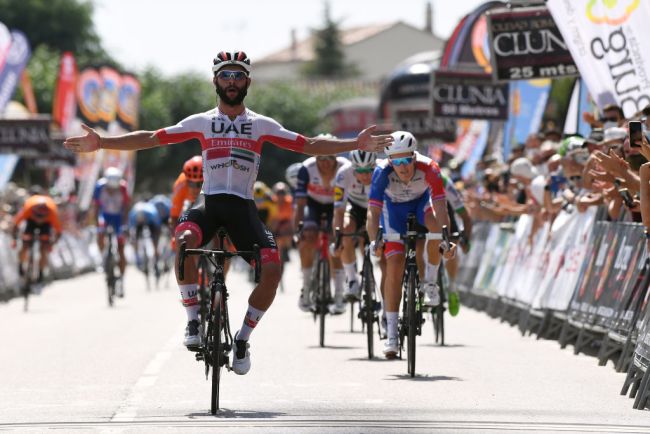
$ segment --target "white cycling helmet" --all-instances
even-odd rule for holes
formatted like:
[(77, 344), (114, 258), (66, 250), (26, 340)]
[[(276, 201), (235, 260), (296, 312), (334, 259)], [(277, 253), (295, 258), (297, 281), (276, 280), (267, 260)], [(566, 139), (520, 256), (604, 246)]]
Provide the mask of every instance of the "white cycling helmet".
[(387, 156), (391, 156), (397, 154), (410, 152), (411, 153), (415, 152), (417, 147), (417, 141), (413, 135), (409, 132), (403, 131), (396, 131), (391, 134), (394, 140), (393, 144), (390, 145), (385, 148), (385, 152)]
[(108, 186), (115, 188), (119, 187), (121, 181), (123, 176), (121, 170), (115, 167), (108, 167), (104, 172), (104, 177), (106, 180)]
[(361, 168), (372, 167), (375, 165), (376, 157), (376, 153), (359, 150), (358, 149), (350, 152), (350, 160), (352, 163), (353, 167), (357, 168)]
[(297, 188), (298, 178), (298, 173), (302, 167), (302, 163), (298, 162), (292, 164), (286, 169), (285, 176), (287, 182), (294, 191)]

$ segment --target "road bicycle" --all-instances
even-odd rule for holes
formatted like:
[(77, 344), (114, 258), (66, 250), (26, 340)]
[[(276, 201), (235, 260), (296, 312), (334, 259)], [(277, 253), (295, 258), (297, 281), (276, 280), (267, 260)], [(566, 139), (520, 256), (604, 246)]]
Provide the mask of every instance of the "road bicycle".
[[(236, 256), (246, 259), (253, 265), (255, 281), (258, 284), (261, 273), (260, 249), (258, 245), (254, 245), (252, 251), (231, 251), (220, 249), (188, 249), (185, 243), (181, 243), (178, 256), (180, 281), (184, 280), (184, 266), (187, 256), (199, 255), (199, 263), (203, 258), (210, 267), (205, 267), (204, 276), (209, 276), (205, 297), (201, 297), (202, 303), (206, 304), (206, 310), (202, 315), (201, 321), (203, 326), (199, 330), (202, 335), (203, 346), (190, 348), (191, 350), (196, 352), (196, 360), (204, 362), (206, 379), (210, 379), (210, 370), (212, 370), (211, 383), (211, 413), (215, 415), (219, 408), (221, 371), (224, 366), (228, 370), (232, 369), (229, 363), (229, 354), (233, 348), (233, 341), (229, 319), (228, 306), (227, 301), (229, 296), (225, 282), (224, 268), (227, 260)], [(219, 247), (224, 246), (226, 235), (225, 229), (220, 229), (217, 234), (219, 241)]]
[[(119, 267), (116, 258), (116, 252), (117, 248), (116, 243), (116, 239), (113, 227), (109, 224), (106, 229), (106, 234), (107, 240), (106, 240), (104, 256), (104, 269), (107, 286), (108, 303), (111, 308), (114, 304), (114, 300), (117, 293), (117, 287), (120, 282), (119, 271), (115, 270)], [(123, 296), (122, 288), (119, 296)]]
[[(374, 358), (374, 327), (376, 324), (379, 337), (381, 339), (379, 316), (380, 305), (376, 291), (376, 283), (374, 278), (373, 265), (371, 258), (372, 254), (368, 235), (365, 230), (352, 233), (341, 233), (340, 227), (335, 229), (335, 248), (339, 248), (342, 236), (357, 237), (362, 239), (364, 244), (364, 256), (362, 269), (360, 273), (362, 294), (359, 311), (357, 317), (362, 321), (362, 327), (365, 331), (367, 339), (368, 359)], [(381, 232), (378, 232), (377, 239), (381, 240)]]

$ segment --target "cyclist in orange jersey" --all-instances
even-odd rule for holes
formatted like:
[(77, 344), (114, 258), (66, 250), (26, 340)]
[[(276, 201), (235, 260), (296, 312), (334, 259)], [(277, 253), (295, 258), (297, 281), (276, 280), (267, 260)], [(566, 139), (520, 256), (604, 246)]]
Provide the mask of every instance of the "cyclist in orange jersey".
[(172, 205), (170, 213), (170, 225), (173, 232), (177, 225), (179, 217), (184, 210), (184, 204), (187, 202), (192, 205), (200, 193), (203, 181), (202, 160), (202, 156), (195, 156), (185, 162), (183, 166), (183, 170), (174, 183), (172, 197)]
[(24, 275), (24, 265), (27, 260), (29, 251), (36, 231), (39, 231), (40, 249), (40, 257), (38, 283), (42, 282), (43, 278), (43, 270), (47, 266), (52, 245), (58, 240), (62, 231), (61, 223), (59, 218), (57, 205), (51, 197), (44, 195), (37, 194), (28, 198), (25, 202), (22, 208), (14, 218), (13, 237), (12, 247), (15, 248), (20, 225), (24, 220), (26, 223), (22, 235), (22, 244), (19, 253), (19, 272), (20, 276)]
[(291, 247), (293, 231), (293, 199), (289, 192), (289, 187), (283, 182), (277, 182), (272, 188), (275, 197), (276, 207), (276, 212), (275, 217), (271, 225), (272, 231), (275, 234), (277, 243), (280, 250), (281, 258), (283, 262), (289, 261), (288, 252)]

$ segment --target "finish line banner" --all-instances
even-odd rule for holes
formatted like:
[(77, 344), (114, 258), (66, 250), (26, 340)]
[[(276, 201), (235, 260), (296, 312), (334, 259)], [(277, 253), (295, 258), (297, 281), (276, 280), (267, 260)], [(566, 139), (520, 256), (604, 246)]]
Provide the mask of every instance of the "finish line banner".
[(433, 103), (433, 117), (450, 118), (495, 120), (507, 120), (509, 111), (509, 85), (493, 83), (491, 74), (459, 72), (461, 71), (447, 71), (435, 70), (434, 75), (432, 95)]
[(573, 58), (591, 94), (600, 108), (608, 104), (616, 104), (622, 107), (626, 117), (631, 117), (650, 103), (650, 52), (647, 48), (647, 44), (650, 39), (650, 2), (642, 0), (547, 0), (547, 5), (568, 46)]
[(487, 12), (488, 27), (490, 34), (491, 61), (494, 81), (522, 80), (541, 78), (549, 78), (578, 75), (578, 69), (574, 62), (565, 42), (550, 13), (546, 7), (536, 7), (534, 8), (500, 9)]

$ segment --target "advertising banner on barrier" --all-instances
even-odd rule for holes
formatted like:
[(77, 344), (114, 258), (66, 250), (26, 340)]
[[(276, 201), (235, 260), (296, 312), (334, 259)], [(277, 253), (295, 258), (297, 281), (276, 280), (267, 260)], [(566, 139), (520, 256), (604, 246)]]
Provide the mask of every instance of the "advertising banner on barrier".
[(470, 292), (473, 288), (474, 279), (481, 264), (482, 258), (485, 253), (486, 243), (490, 230), (491, 224), (488, 222), (476, 222), (472, 228), (471, 247), (470, 252), (466, 255), (461, 252), (461, 258), (460, 262), (462, 266), (459, 272), (457, 280), (457, 285), (460, 290)]
[(540, 302), (542, 308), (555, 310), (563, 312), (568, 310), (577, 284), (579, 280), (582, 265), (587, 260), (592, 243), (592, 236), (597, 210), (595, 207), (590, 207), (583, 213), (574, 213), (575, 222), (572, 227), (567, 232), (566, 249), (559, 260), (558, 269), (551, 286), (546, 292)]
[(611, 265), (609, 274), (604, 285), (599, 287), (595, 295), (595, 299), (597, 308), (595, 322), (596, 326), (607, 327), (615, 320), (615, 316), (623, 301), (624, 296), (629, 285), (633, 285), (639, 269), (637, 261), (643, 249), (643, 243), (639, 242), (644, 234), (637, 224), (625, 223), (614, 223), (613, 225), (618, 235), (618, 244), (615, 259)]
[(582, 77), (600, 108), (607, 104), (613, 103), (622, 107), (626, 117), (631, 117), (650, 103), (650, 52), (644, 48), (650, 37), (650, 2), (638, 0), (601, 1), (593, 0), (547, 0), (547, 6), (563, 36)]
[(549, 78), (578, 75), (578, 69), (574, 62), (565, 42), (547, 7), (538, 7), (490, 10), (487, 14), (491, 53), (492, 73), (495, 81), (522, 80), (541, 78)]
[[(590, 295), (589, 289), (597, 270), (601, 269), (604, 258), (599, 261), (600, 255), (605, 256), (607, 252), (607, 247), (603, 241), (608, 229), (608, 224), (605, 222), (597, 222), (594, 227), (593, 240), (590, 244), (589, 250), (582, 265), (580, 275), (577, 286), (570, 304), (570, 318), (576, 321), (584, 321), (588, 313), (590, 304), (587, 301)], [(595, 265), (600, 262), (599, 266)]]
[(508, 119), (509, 88), (508, 84), (499, 84), (493, 83), (491, 75), (487, 74), (445, 70), (434, 70), (432, 97), (433, 106), (432, 111), (434, 117), (449, 118), (499, 120), (504, 120)]
[(7, 105), (11, 99), (20, 81), (20, 77), (31, 56), (31, 50), (26, 36), (21, 31), (13, 30), (11, 34), (12, 41), (7, 54), (4, 66), (0, 72), (0, 113), (4, 111)]
[(623, 301), (620, 307), (617, 311), (615, 320), (610, 324), (609, 328), (618, 331), (630, 331), (633, 327), (633, 323), (640, 312), (642, 300), (646, 297), (648, 288), (650, 284), (650, 264), (648, 260), (648, 253), (644, 246), (637, 264), (636, 278), (627, 287), (631, 289), (623, 296)]

